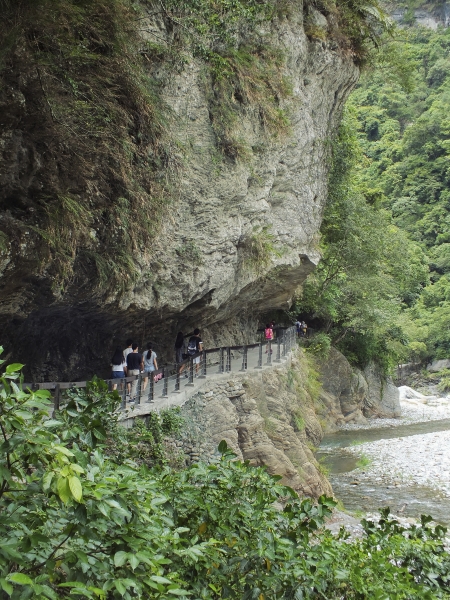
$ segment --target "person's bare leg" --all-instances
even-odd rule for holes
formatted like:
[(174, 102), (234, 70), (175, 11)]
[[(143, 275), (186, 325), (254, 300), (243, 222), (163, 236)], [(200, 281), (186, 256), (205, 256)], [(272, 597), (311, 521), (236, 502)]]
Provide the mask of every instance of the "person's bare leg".
[(148, 377), (145, 377), (144, 380), (143, 391), (145, 391), (148, 381)]

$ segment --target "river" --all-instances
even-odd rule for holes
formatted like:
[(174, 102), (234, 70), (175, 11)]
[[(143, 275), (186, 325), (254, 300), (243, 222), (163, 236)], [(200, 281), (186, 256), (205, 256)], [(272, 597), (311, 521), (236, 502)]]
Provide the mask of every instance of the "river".
[[(333, 433), (325, 436), (316, 456), (329, 471), (328, 478), (333, 487), (335, 497), (341, 501), (346, 509), (357, 514), (375, 512), (380, 508), (390, 506), (392, 513), (407, 517), (418, 518), (422, 514), (429, 514), (439, 523), (450, 526), (450, 497), (428, 486), (406, 484), (401, 481), (386, 481), (377, 473), (371, 474), (371, 469), (357, 466), (358, 458), (346, 451), (349, 447), (358, 445), (358, 451), (364, 452), (364, 443), (379, 440), (384, 440), (445, 431), (450, 431), (450, 418), (438, 421), (431, 421), (378, 429), (363, 429)], [(387, 472), (390, 464), (386, 464)]]

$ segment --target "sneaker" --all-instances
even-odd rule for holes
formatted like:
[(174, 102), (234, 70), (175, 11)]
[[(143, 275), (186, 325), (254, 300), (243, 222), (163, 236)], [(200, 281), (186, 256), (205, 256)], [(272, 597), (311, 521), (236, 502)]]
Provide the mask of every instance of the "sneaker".
[(131, 398), (129, 401), (129, 403), (135, 403), (136, 399), (137, 398)]

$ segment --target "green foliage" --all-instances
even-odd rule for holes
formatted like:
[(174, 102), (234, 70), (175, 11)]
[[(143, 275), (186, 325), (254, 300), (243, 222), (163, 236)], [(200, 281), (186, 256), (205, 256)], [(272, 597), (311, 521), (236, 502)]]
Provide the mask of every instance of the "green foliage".
[(274, 235), (270, 233), (271, 225), (260, 228), (255, 226), (251, 235), (244, 241), (243, 263), (247, 268), (253, 271), (258, 275), (262, 275), (267, 271), (269, 266), (275, 258), (282, 256), (282, 251), (276, 245)]
[(362, 454), (356, 463), (356, 467), (361, 468), (361, 469), (366, 467), (370, 465), (372, 461), (367, 455), (363, 454)]
[[(352, 0), (345, 2), (338, 2), (334, 0), (315, 0), (304, 4), (305, 22), (305, 31), (308, 36), (313, 39), (325, 40), (329, 37), (338, 43), (341, 48), (349, 52), (357, 64), (364, 65), (370, 57), (373, 49), (378, 47), (381, 32), (392, 30), (392, 24), (389, 18), (376, 0)], [(311, 13), (313, 7), (327, 17), (326, 28), (318, 25)]]
[(295, 313), (307, 312), (322, 322), (324, 331), (335, 345), (354, 363), (363, 366), (375, 359), (386, 372), (394, 364), (403, 351), (404, 336), (400, 318), (401, 303), (418, 296), (427, 277), (426, 259), (421, 249), (393, 224), (388, 212), (376, 206), (372, 200), (372, 189), (359, 174), (365, 160), (355, 134), (357, 126), (353, 112), (348, 110), (332, 147), (332, 166), (329, 183), (329, 195), (322, 226), (322, 261), (304, 285), (303, 295), (295, 307)]
[(320, 358), (326, 359), (328, 357), (331, 346), (331, 340), (330, 336), (323, 332), (320, 332), (312, 336), (311, 336), (305, 340), (305, 346), (308, 352), (310, 352)]
[[(100, 598), (144, 598), (165, 599), (182, 596), (213, 600), (221, 598), (333, 598), (449, 598), (449, 558), (443, 547), (444, 527), (430, 528), (426, 517), (419, 526), (406, 530), (383, 514), (380, 523), (363, 522), (365, 536), (351, 544), (320, 529), (336, 503), (326, 498), (300, 500), (294, 491), (279, 484), (264, 468), (255, 468), (236, 460), (224, 441), (219, 446), (222, 458), (210, 466), (199, 464), (178, 473), (167, 467), (155, 471), (137, 463), (127, 451), (116, 461), (102, 441), (103, 433), (88, 436), (82, 428), (89, 424), (89, 415), (95, 420), (104, 406), (114, 410), (117, 393), (110, 393), (94, 380), (84, 395), (71, 395), (66, 413), (50, 419), (48, 391), (22, 391), (18, 371), (22, 365), (9, 365), (0, 380), (0, 584), (4, 598)], [(156, 437), (179, 426), (179, 416), (169, 413), (153, 418), (150, 434)], [(110, 427), (105, 414), (105, 431)], [(275, 507), (282, 501), (283, 509)]]
[[(356, 126), (365, 161), (359, 176), (371, 191), (372, 202), (390, 211), (395, 224), (417, 243), (425, 254), (431, 271), (431, 282), (418, 297), (417, 289), (402, 295), (408, 307), (404, 316), (402, 325), (406, 344), (403, 358), (423, 361), (433, 358), (447, 357), (450, 350), (448, 323), (450, 316), (448, 300), (450, 268), (450, 219), (448, 205), (449, 168), (450, 164), (450, 132), (448, 114), (450, 91), (449, 61), (450, 33), (448, 29), (431, 30), (416, 27), (397, 31), (394, 41), (384, 40), (382, 68), (366, 75), (351, 98), (351, 106), (357, 118)], [(407, 76), (398, 78), (399, 71)]]

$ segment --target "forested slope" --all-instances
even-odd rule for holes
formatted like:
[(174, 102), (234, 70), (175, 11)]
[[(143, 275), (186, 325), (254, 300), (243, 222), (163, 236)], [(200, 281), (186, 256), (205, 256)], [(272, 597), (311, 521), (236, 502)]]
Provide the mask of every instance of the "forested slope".
[(364, 78), (352, 97), (350, 104), (357, 117), (359, 138), (366, 160), (359, 174), (369, 191), (367, 198), (373, 204), (391, 211), (394, 223), (422, 248), (427, 257), (430, 269), (431, 281), (424, 289), (416, 302), (414, 297), (405, 298), (408, 309), (405, 314), (411, 320), (404, 325), (411, 351), (419, 356), (446, 357), (450, 349), (449, 319), (450, 315), (450, 188), (450, 29), (439, 29), (435, 32), (421, 27), (413, 27), (396, 33), (388, 51), (395, 58), (393, 71), (392, 66), (378, 69)]
[(383, 39), (373, 65), (365, 71), (347, 106), (347, 114), (333, 148), (334, 162), (330, 180), (330, 191), (322, 228), (323, 260), (319, 268), (308, 281), (299, 308), (318, 318), (330, 341), (338, 345), (353, 362), (362, 364), (374, 359), (387, 368), (398, 361), (447, 357), (450, 349), (450, 278), (450, 29), (439, 28), (435, 31), (415, 25), (409, 28), (398, 28)]

